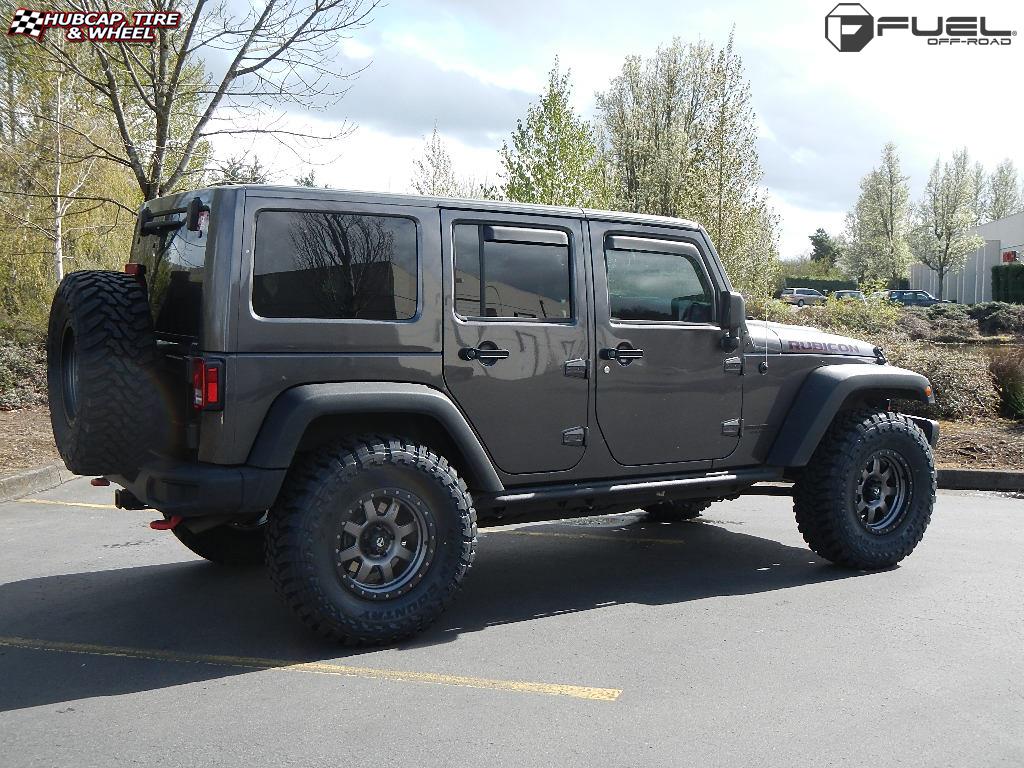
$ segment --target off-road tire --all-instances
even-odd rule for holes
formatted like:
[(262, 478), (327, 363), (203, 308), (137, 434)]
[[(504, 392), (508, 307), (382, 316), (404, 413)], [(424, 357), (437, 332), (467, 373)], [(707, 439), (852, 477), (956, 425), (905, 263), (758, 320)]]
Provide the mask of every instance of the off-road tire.
[(143, 440), (149, 442), (157, 438), (156, 415), (159, 411), (159, 398), (154, 376), (157, 354), (150, 310), (144, 289), (135, 278), (124, 273), (101, 271), (84, 271), (68, 274), (61, 282), (52, 303), (47, 336), (47, 378), (52, 428), (58, 450), (67, 467), (74, 473), (90, 475), (123, 474), (135, 467), (143, 451)]
[(648, 519), (653, 522), (677, 522), (695, 519), (701, 515), (703, 511), (711, 506), (712, 500), (667, 500), (643, 507)]
[[(799, 530), (814, 553), (839, 565), (864, 570), (880, 569), (893, 566), (909, 555), (921, 540), (930, 521), (936, 492), (936, 476), (931, 448), (922, 430), (908, 418), (900, 414), (859, 409), (839, 413), (794, 486), (794, 508)], [(884, 532), (871, 532), (857, 511), (861, 472), (867, 460), (879, 450), (892, 451), (905, 462), (909, 492), (904, 512)]]
[(209, 561), (220, 565), (241, 567), (263, 565), (265, 558), (265, 538), (266, 524), (264, 520), (263, 524), (243, 525), (222, 525), (196, 533), (189, 530), (184, 524), (180, 524), (173, 529), (173, 533), (184, 546), (197, 555)]
[[(477, 534), (476, 513), (465, 483), (442, 455), (399, 436), (363, 436), (351, 441), (326, 447), (295, 461), (268, 519), (267, 562), (275, 587), (292, 610), (313, 632), (348, 645), (389, 644), (414, 634), (431, 624), (452, 601), (474, 559)], [(339, 572), (342, 554), (338, 544), (346, 517), (355, 514), (361, 499), (382, 489), (399, 494), (412, 494), (421, 502), (418, 508), (429, 520), (430, 559), (421, 569), (419, 579), (391, 596), (362, 596)]]

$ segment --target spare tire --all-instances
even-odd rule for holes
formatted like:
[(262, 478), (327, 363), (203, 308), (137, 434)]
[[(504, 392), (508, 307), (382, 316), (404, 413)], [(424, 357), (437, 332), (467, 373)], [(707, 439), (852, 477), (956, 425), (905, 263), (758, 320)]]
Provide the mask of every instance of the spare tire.
[(51, 419), (56, 446), (69, 471), (88, 475), (125, 474), (136, 468), (145, 442), (153, 439), (153, 422), (160, 406), (156, 378), (157, 348), (145, 289), (132, 275), (105, 271), (82, 271), (68, 274), (59, 285), (51, 307), (47, 343), (47, 378)]

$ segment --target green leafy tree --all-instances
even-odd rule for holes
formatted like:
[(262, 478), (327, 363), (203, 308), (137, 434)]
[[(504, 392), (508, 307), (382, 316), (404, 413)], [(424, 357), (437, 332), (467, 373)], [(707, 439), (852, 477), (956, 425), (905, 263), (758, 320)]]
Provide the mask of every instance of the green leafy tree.
[(813, 233), (809, 237), (812, 247), (810, 257), (812, 261), (822, 264), (829, 268), (834, 267), (838, 260), (841, 249), (838, 241), (830, 235), (823, 228), (819, 228)]
[(778, 270), (778, 217), (771, 208), (760, 185), (762, 174), (756, 149), (757, 123), (743, 63), (732, 35), (721, 49), (704, 42), (686, 45), (678, 39), (658, 49), (651, 58), (628, 57), (621, 71), (597, 98), (608, 171), (615, 206), (627, 210), (695, 219), (707, 228), (735, 285), (749, 293), (765, 297), (772, 292)]
[(905, 276), (912, 257), (908, 241), (911, 224), (911, 210), (908, 177), (903, 175), (896, 145), (890, 142), (884, 145), (879, 165), (862, 178), (858, 200), (846, 220), (845, 246), (842, 250), (841, 262), (845, 270), (860, 281), (871, 279), (896, 280)]
[(917, 211), (917, 219), (913, 234), (914, 254), (918, 260), (936, 272), (938, 283), (938, 298), (943, 298), (945, 276), (963, 267), (968, 254), (982, 246), (983, 238), (969, 233), (974, 224), (973, 200), (975, 193), (973, 175), (971, 171), (968, 153), (965, 147), (943, 165), (938, 158), (934, 164)]
[(456, 176), (451, 158), (444, 140), (435, 125), (430, 137), (425, 143), (422, 155), (414, 161), (414, 169), (411, 185), (416, 194), (444, 197), (460, 197), (465, 190), (463, 182)]
[(529, 107), (525, 119), (519, 121), (508, 142), (504, 143), (499, 152), (503, 178), (502, 193), (509, 200), (557, 205), (597, 207), (607, 207), (607, 194), (595, 134), (589, 123), (576, 114), (571, 105), (572, 86), (570, 72), (561, 73), (557, 60), (549, 73), (547, 86), (537, 102)]
[(1001, 219), (1024, 210), (1024, 202), (1021, 195), (1019, 174), (1012, 160), (1007, 158), (998, 164), (991, 176), (989, 182), (987, 215), (990, 220)]

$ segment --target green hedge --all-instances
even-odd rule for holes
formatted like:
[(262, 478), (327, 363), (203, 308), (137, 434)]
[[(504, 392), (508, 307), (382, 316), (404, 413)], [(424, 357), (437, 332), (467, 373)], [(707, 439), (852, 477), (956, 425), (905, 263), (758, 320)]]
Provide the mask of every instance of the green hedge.
[(1011, 303), (1024, 304), (1024, 263), (1011, 263), (992, 266), (992, 300)]
[(851, 280), (813, 279), (809, 278), (787, 277), (783, 282), (783, 288), (811, 288), (827, 294), (839, 290), (858, 290), (858, 282)]

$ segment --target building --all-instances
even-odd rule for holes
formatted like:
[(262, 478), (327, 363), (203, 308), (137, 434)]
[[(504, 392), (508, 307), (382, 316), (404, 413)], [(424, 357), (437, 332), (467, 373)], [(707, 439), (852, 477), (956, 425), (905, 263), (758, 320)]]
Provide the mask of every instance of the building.
[[(991, 268), (1003, 262), (1002, 254), (1008, 251), (1016, 251), (1020, 260), (1024, 261), (1024, 211), (1008, 217), (983, 224), (973, 229), (971, 233), (980, 235), (985, 241), (984, 246), (968, 256), (964, 269), (946, 275), (943, 298), (963, 303), (978, 303), (992, 300), (992, 281)], [(910, 267), (910, 287), (927, 291), (938, 296), (938, 275), (924, 264), (916, 263)]]

